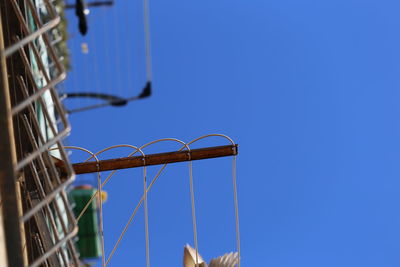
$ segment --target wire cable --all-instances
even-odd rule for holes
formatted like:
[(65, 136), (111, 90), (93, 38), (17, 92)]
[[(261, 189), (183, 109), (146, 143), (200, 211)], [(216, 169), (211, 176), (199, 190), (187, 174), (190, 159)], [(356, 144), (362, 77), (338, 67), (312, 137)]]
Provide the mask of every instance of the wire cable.
[(148, 209), (147, 190), (147, 178), (146, 167), (143, 167), (143, 186), (144, 194), (143, 192), (144, 200), (144, 213), (145, 231), (146, 259), (146, 266), (149, 267), (150, 267), (150, 260), (149, 241), (149, 228), (148, 213)]
[(143, 1), (144, 15), (144, 28), (145, 34), (146, 64), (146, 69), (147, 81), (150, 82), (152, 81), (152, 61), (151, 56), (150, 29), (149, 0), (145, 0)]
[(237, 156), (234, 156), (232, 160), (232, 174), (233, 190), (234, 200), (235, 218), (236, 238), (236, 244), (238, 256), (238, 267), (242, 266), (241, 265), (241, 258), (240, 239), (239, 216), (238, 200), (237, 191)]
[(198, 259), (199, 255), (197, 229), (196, 209), (195, 208), (195, 198), (193, 184), (193, 170), (192, 161), (189, 161), (189, 166), (188, 164), (189, 172), (189, 182), (190, 190), (191, 204), (192, 218), (193, 230), (194, 242), (196, 253), (196, 257), (195, 266), (198, 267), (199, 265)]

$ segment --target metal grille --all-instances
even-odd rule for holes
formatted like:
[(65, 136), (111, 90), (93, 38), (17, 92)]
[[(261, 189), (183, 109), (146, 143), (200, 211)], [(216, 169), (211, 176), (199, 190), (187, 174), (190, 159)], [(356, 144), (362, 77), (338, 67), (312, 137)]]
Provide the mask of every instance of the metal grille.
[[(5, 0), (1, 5), (1, 15), (5, 47), (1, 52), (1, 56), (6, 59), (6, 69), (1, 71), (8, 73), (8, 80), (12, 106), (11, 113), (15, 135), (15, 143), (17, 155), (17, 161), (14, 168), (17, 175), (16, 180), (21, 186), (21, 195), (23, 210), (20, 220), (24, 227), (26, 233), (22, 236), (24, 250), (29, 266), (79, 266), (79, 262), (75, 248), (73, 238), (77, 232), (77, 225), (66, 194), (66, 189), (72, 182), (75, 176), (67, 155), (63, 147), (62, 140), (70, 133), (70, 126), (68, 120), (57, 91), (57, 85), (65, 79), (66, 73), (56, 43), (60, 41), (60, 35), (57, 30), (60, 19), (55, 7), (57, 1), (41, 0)], [(63, 172), (57, 169), (56, 163), (62, 159), (66, 168)]]

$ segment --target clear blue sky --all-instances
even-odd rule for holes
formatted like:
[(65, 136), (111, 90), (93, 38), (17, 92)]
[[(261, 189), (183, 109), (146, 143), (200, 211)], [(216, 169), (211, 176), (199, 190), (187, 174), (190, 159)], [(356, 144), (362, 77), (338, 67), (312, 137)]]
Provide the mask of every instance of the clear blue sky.
[[(400, 267), (400, 216), (399, 212), (400, 192), (399, 91), (400, 81), (400, 1), (339, 0), (331, 1), (291, 0), (271, 1), (207, 0), (203, 1), (151, 0), (151, 31), (154, 80), (154, 93), (149, 99), (132, 103), (124, 108), (107, 108), (71, 115), (72, 134), (67, 143), (96, 151), (107, 146), (124, 143), (140, 145), (158, 138), (175, 137), (186, 141), (208, 133), (224, 133), (233, 138), (240, 146), (238, 169), (242, 251), (242, 266), (307, 267), (378, 267)], [(83, 39), (77, 36), (76, 20), (70, 11), (71, 47), (73, 68), (65, 87), (71, 91), (99, 91), (129, 96), (138, 94), (145, 81), (144, 42), (141, 1), (116, 0), (115, 8), (93, 10), (89, 17), (89, 35)], [(192, 241), (187, 169), (185, 163), (169, 167), (149, 195), (151, 250), (151, 266), (181, 266), (183, 245)], [(194, 163), (194, 171), (197, 199), (200, 253), (207, 259), (235, 249), (234, 228), (230, 176), (230, 159), (217, 159)], [(104, 207), (106, 247), (107, 254), (142, 193), (141, 170), (128, 170), (117, 175), (106, 188), (110, 197)], [(144, 266), (143, 216), (142, 209), (109, 266)], [(90, 53), (84, 56), (80, 51), (81, 41), (88, 42)], [(154, 147), (150, 152), (170, 150), (179, 146)], [(126, 155), (126, 150), (108, 154), (109, 157)], [(202, 145), (224, 144), (215, 139)], [(72, 159), (79, 159), (75, 152)]]

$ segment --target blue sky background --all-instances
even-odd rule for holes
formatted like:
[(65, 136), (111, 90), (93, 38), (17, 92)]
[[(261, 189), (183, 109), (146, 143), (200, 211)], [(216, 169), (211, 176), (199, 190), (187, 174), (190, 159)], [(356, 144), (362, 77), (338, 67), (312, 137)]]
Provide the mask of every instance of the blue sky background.
[[(149, 99), (133, 102), (124, 108), (104, 108), (70, 115), (73, 131), (67, 143), (97, 151), (108, 146), (125, 143), (140, 145), (159, 138), (174, 137), (187, 141), (208, 133), (224, 133), (233, 138), (240, 146), (238, 161), (238, 181), (242, 250), (242, 266), (306, 267), (369, 266), (392, 267), (400, 265), (400, 219), (398, 208), (400, 197), (399, 87), (400, 83), (400, 21), (398, 1), (338, 0), (333, 1), (289, 0), (273, 1), (241, 0), (167, 1), (151, 0), (150, 4), (154, 94)], [(125, 96), (137, 95), (145, 83), (144, 36), (142, 20), (142, 1), (116, 1), (114, 8), (93, 10), (89, 16), (89, 34), (83, 39), (77, 33), (77, 22), (72, 11), (68, 13), (73, 67), (65, 86), (70, 91), (99, 91)], [(152, 266), (181, 266), (183, 245), (193, 244), (187, 164), (183, 163), (168, 167), (149, 195), (151, 254)], [(235, 249), (235, 240), (230, 158), (194, 162), (194, 174), (198, 217), (200, 253), (207, 259)], [(110, 198), (104, 205), (106, 249), (108, 253), (142, 193), (141, 170), (123, 170), (106, 187)], [(143, 214), (141, 210), (109, 266), (143, 266), (145, 261)], [(153, 147), (146, 153), (178, 149), (179, 145), (167, 144)], [(221, 139), (214, 138), (197, 146), (227, 144)], [(84, 106), (90, 102), (68, 100), (67, 107)], [(108, 152), (107, 157), (125, 156), (130, 150)], [(88, 42), (90, 52), (86, 55), (81, 53), (80, 42)], [(76, 162), (82, 157), (74, 151), (72, 157)], [(158, 168), (152, 168), (148, 171), (154, 174)], [(77, 179), (94, 180), (90, 176)]]

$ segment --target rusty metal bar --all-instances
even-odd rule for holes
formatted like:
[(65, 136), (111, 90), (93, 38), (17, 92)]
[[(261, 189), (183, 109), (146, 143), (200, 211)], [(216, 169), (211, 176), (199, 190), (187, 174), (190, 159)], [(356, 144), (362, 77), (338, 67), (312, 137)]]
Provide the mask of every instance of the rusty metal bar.
[(193, 149), (189, 151), (179, 151), (146, 155), (146, 156), (127, 157), (115, 159), (103, 160), (96, 162), (88, 162), (73, 164), (73, 168), (76, 174), (93, 173), (93, 172), (114, 170), (139, 167), (172, 163), (194, 160), (198, 160), (221, 157), (237, 155), (238, 151), (238, 144), (232, 145), (220, 146), (197, 149)]

